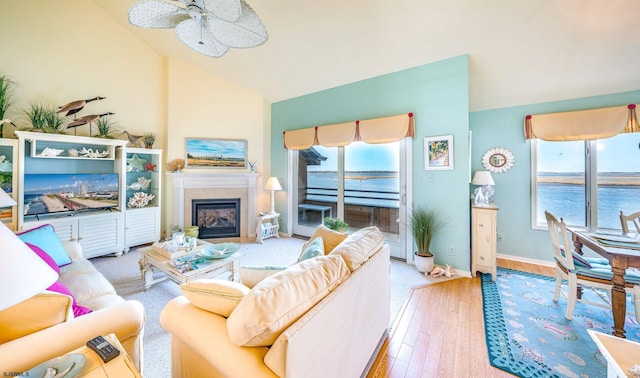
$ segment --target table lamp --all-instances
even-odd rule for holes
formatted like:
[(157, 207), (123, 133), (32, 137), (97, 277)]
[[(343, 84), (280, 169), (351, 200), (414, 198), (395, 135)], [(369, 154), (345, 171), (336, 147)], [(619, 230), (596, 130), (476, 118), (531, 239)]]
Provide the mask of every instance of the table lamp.
[(7, 194), (4, 190), (0, 188), (0, 208), (6, 207), (13, 206), (17, 204), (13, 198)]
[[(5, 225), (0, 221), (0, 240), (2, 240), (2, 262), (0, 265), (0, 291), (3, 293), (0, 296), (0, 310), (6, 309), (34, 296), (47, 288), (57, 281), (58, 277), (55, 271), (40, 258)], [(2, 194), (7, 195), (3, 191)]]
[(496, 184), (495, 183), (489, 171), (476, 171), (472, 180), (472, 185), (482, 185), (474, 191), (474, 201), (475, 205), (480, 206), (486, 206), (492, 199), (495, 190), (491, 187)]
[(275, 209), (274, 196), (274, 192), (277, 191), (282, 190), (282, 188), (277, 178), (275, 177), (270, 177), (267, 181), (265, 185), (265, 190), (269, 190), (271, 192), (270, 201), (270, 207), (269, 214), (274, 215), (272, 214), (276, 214)]

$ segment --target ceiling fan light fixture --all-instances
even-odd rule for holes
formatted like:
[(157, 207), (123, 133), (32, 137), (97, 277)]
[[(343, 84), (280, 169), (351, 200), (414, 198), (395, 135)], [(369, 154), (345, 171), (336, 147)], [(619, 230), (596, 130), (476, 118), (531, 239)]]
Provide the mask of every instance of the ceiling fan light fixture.
[(145, 28), (175, 28), (177, 36), (184, 44), (200, 53), (212, 57), (219, 57), (225, 54), (229, 48), (247, 48), (259, 46), (267, 41), (268, 33), (264, 24), (250, 6), (243, 0), (182, 0), (170, 2), (159, 0), (143, 0), (133, 5), (129, 11), (129, 21), (132, 25)]
[(201, 19), (202, 20), (189, 19), (176, 26), (176, 33), (180, 41), (190, 48), (204, 55), (216, 58), (222, 56), (228, 51), (229, 47), (216, 40), (211, 33), (207, 20)]

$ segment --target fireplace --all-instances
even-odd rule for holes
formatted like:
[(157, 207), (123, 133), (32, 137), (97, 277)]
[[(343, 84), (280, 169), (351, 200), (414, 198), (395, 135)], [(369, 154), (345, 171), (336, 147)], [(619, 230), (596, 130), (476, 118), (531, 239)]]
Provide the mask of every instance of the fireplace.
[(192, 224), (199, 227), (199, 239), (217, 238), (240, 237), (240, 198), (226, 198), (222, 199), (192, 199)]

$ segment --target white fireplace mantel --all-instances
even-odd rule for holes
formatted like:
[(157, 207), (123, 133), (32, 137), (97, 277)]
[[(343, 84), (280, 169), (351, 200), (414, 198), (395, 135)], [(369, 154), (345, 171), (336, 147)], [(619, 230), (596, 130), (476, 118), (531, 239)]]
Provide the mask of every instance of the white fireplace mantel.
[(251, 237), (255, 237), (257, 207), (256, 204), (256, 183), (260, 173), (196, 173), (185, 172), (181, 173), (166, 173), (173, 191), (173, 224), (184, 230), (185, 224), (185, 190), (191, 189), (210, 190), (214, 191), (218, 189), (235, 189), (246, 190), (247, 196), (247, 204), (241, 206), (245, 211), (241, 215), (241, 222), (246, 224), (247, 236)]

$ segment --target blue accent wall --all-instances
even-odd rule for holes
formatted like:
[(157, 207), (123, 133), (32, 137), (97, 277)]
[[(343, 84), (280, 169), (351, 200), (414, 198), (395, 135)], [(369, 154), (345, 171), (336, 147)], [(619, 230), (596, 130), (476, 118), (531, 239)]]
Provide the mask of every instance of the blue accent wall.
[(498, 234), (502, 236), (502, 240), (498, 242), (498, 253), (527, 259), (544, 260), (552, 260), (551, 242), (547, 231), (531, 229), (531, 160), (530, 143), (524, 139), (523, 124), (526, 115), (581, 110), (604, 107), (624, 105), (640, 102), (640, 91), (623, 93), (544, 103), (482, 111), (470, 113), (470, 126), (472, 133), (472, 171), (484, 169), (480, 160), (487, 149), (501, 147), (511, 150), (515, 159), (514, 167), (506, 172), (492, 175), (496, 184), (494, 200), (500, 209), (498, 213)]
[[(328, 124), (380, 117), (412, 112), (415, 118), (416, 135), (413, 139), (413, 199), (415, 205), (424, 205), (443, 212), (448, 221), (448, 226), (434, 241), (432, 246), (438, 265), (447, 263), (463, 270), (470, 270), (470, 248), (469, 222), (470, 216), (469, 184), (469, 155), (468, 140), (469, 120), (468, 55), (457, 57), (388, 74), (292, 99), (274, 103), (271, 110), (272, 143), (271, 160), (271, 174), (284, 182), (287, 176), (287, 155), (283, 145), (282, 131)], [(424, 171), (424, 136), (450, 135), (454, 136), (454, 171)], [(288, 216), (284, 203), (276, 203), (277, 211), (283, 213), (284, 225)], [(449, 247), (453, 247), (455, 251), (454, 257), (447, 254)]]
[[(283, 144), (282, 131), (335, 123), (413, 112), (415, 116), (416, 134), (413, 140), (413, 186), (414, 204), (443, 210), (450, 224), (433, 243), (437, 264), (450, 264), (461, 270), (470, 270), (470, 196), (475, 187), (469, 184), (469, 157), (468, 132), (472, 131), (471, 172), (484, 169), (481, 163), (482, 156), (488, 148), (501, 147), (510, 150), (515, 158), (515, 167), (504, 173), (492, 174), (496, 183), (494, 199), (498, 207), (498, 233), (502, 239), (498, 243), (498, 253), (516, 258), (552, 261), (548, 232), (531, 228), (530, 143), (524, 139), (523, 124), (525, 115), (578, 110), (640, 103), (640, 90), (622, 93), (474, 112), (469, 113), (468, 96), (468, 56), (465, 55), (361, 81), (272, 104), (272, 174), (284, 182), (287, 176), (287, 156)], [(454, 134), (454, 171), (424, 171), (423, 137)], [(276, 205), (286, 220), (285, 205), (281, 203)], [(455, 256), (448, 255), (447, 251), (452, 245), (455, 249)]]

